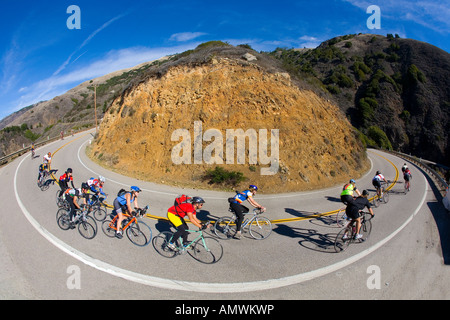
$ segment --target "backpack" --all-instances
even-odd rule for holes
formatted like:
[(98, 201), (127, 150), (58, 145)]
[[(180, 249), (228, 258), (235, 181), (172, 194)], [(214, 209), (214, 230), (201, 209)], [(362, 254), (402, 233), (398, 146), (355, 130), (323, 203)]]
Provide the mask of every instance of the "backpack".
[[(174, 202), (175, 210), (177, 212), (180, 205), (184, 203), (189, 203), (192, 198), (184, 194), (177, 197)], [(181, 211), (185, 213), (187, 213), (182, 209), (180, 207), (180, 212)]]
[(117, 197), (123, 196), (127, 191), (124, 189), (120, 189), (117, 195)]

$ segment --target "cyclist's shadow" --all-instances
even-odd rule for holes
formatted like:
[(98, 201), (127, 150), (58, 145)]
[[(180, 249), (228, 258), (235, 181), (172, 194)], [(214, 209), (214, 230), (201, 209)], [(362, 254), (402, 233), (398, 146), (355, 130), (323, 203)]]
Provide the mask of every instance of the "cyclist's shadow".
[(285, 224), (277, 224), (273, 231), (281, 235), (287, 236), (293, 238), (300, 238), (298, 243), (305, 248), (316, 251), (322, 252), (335, 253), (334, 244), (335, 239), (337, 235), (337, 232), (335, 233), (322, 234), (317, 232), (317, 230), (311, 229), (294, 228)]

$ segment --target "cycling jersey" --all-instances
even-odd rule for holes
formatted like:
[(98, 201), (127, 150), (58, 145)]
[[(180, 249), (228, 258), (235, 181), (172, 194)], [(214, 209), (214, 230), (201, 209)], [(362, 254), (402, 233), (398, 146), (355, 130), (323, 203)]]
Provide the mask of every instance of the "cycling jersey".
[(234, 200), (235, 203), (240, 203), (240, 204), (248, 199), (248, 198), (253, 196), (253, 194), (250, 190), (246, 190), (237, 194), (236, 195), (233, 200)]
[(192, 212), (195, 216), (196, 212), (196, 211), (191, 203), (182, 203), (176, 206), (173, 206), (168, 209), (168, 212), (177, 215), (182, 218), (183, 218), (186, 216), (187, 212)]
[[(125, 206), (127, 203), (125, 195), (128, 193), (131, 194), (131, 192), (126, 192), (122, 194), (117, 197), (117, 201), (118, 201), (120, 205)], [(132, 197), (130, 200), (130, 203), (134, 202), (135, 198)]]
[(43, 158), (43, 163), (46, 164), (50, 162), (51, 161), (51, 157), (50, 155), (49, 157), (47, 153)]
[(68, 181), (73, 181), (73, 176), (69, 176), (67, 175), (69, 174), (65, 173), (61, 176), (60, 176), (59, 180), (61, 181), (70, 182)]
[(73, 198), (76, 196), (80, 196), (82, 194), (82, 190), (80, 189), (76, 189), (70, 188), (65, 191), (65, 195), (70, 197)]
[(343, 187), (343, 192), (342, 190), (341, 196), (348, 195), (352, 196), (353, 195), (353, 191), (356, 190), (356, 186), (355, 188), (352, 183), (350, 183), (348, 184)]
[(376, 175), (373, 179), (373, 180), (380, 181), (384, 181), (385, 179), (383, 175), (381, 174)]

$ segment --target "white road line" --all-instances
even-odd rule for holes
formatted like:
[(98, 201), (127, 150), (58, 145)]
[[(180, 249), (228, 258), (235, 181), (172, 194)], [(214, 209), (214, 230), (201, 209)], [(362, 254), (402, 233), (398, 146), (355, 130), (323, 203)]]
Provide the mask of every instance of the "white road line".
[(24, 215), (30, 223), (42, 236), (59, 249), (81, 262), (98, 270), (136, 283), (166, 289), (213, 293), (230, 293), (247, 292), (272, 289), (297, 284), (317, 278), (336, 271), (353, 263), (365, 257), (379, 248), (389, 241), (394, 237), (409, 224), (425, 202), (428, 183), (423, 175), (425, 188), (423, 197), (420, 204), (414, 212), (400, 227), (387, 237), (371, 247), (349, 258), (329, 266), (292, 276), (262, 281), (233, 283), (211, 283), (191, 282), (167, 279), (145, 275), (123, 269), (102, 261), (88, 256), (65, 243), (53, 235), (35, 220), (23, 204), (17, 192), (17, 175), (20, 167), (27, 157), (24, 157), (16, 169), (14, 180), (14, 190), (17, 201)]

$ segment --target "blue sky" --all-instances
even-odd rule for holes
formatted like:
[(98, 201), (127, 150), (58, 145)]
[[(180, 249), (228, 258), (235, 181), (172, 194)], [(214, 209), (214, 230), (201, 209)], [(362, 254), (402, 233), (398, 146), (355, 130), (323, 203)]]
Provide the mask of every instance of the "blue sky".
[[(87, 80), (164, 56), (195, 48), (200, 43), (212, 40), (227, 41), (233, 45), (249, 44), (256, 50), (272, 51), (277, 47), (315, 47), (324, 41), (336, 36), (356, 33), (393, 34), (430, 43), (450, 53), (450, 0), (395, 1), (391, 0), (369, 1), (359, 0), (293, 1), (182, 1), (174, 0), (158, 1), (142, 0), (128, 1), (78, 0), (21, 1), (2, 1), (0, 5), (0, 119), (28, 105), (55, 97)], [(366, 12), (369, 5), (377, 5), (381, 11), (381, 29), (368, 29), (367, 21), (371, 14)], [(71, 4), (80, 7), (80, 29), (69, 29), (66, 21), (73, 15), (66, 11)]]

